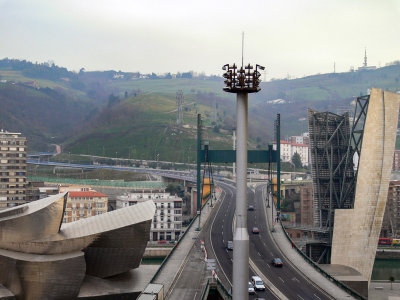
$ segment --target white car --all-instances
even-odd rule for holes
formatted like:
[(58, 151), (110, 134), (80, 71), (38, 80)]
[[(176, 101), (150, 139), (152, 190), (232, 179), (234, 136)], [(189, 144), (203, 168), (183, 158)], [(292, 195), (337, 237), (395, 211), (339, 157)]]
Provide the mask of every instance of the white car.
[(255, 292), (253, 284), (250, 282), (248, 282), (248, 293), (251, 294), (255, 294)]
[(265, 290), (265, 286), (262, 280), (259, 276), (252, 276), (251, 283), (253, 284), (254, 288), (256, 291), (259, 290)]

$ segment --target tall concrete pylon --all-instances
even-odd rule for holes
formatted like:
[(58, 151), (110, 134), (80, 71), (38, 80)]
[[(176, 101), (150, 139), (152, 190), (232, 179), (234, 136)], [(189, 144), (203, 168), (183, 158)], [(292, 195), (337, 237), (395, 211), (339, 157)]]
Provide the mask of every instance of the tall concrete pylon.
[(352, 267), (361, 273), (364, 278), (370, 282), (374, 262), (386, 204), (388, 189), (391, 173), (393, 156), (395, 145), (400, 99), (400, 95), (373, 88), (370, 95), (362, 143), (356, 187), (354, 209), (336, 209), (335, 213), (332, 245), (331, 264), (338, 264)]

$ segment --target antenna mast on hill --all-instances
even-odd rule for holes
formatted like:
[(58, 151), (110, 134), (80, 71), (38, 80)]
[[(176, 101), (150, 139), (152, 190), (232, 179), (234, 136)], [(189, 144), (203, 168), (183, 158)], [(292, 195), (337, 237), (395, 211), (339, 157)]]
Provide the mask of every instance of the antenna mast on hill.
[(242, 32), (242, 67), (243, 69), (244, 61), (244, 32)]
[(183, 104), (183, 94), (182, 90), (178, 90), (180, 91), (177, 91), (176, 96), (177, 102), (176, 100), (177, 108), (177, 125), (181, 125), (183, 122), (182, 108)]
[(367, 67), (367, 60), (366, 47), (365, 48), (365, 53), (363, 66), (366, 67)]

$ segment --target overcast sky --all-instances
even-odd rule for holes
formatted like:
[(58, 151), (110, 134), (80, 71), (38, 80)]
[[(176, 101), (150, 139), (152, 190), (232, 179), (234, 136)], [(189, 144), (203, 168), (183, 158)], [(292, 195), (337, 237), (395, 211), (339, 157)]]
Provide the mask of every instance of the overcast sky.
[(285, 0), (248, 0), (244, 1), (226, 0), (108, 0), (0, 0), (0, 58), (8, 57), (41, 62), (52, 60), (58, 65), (77, 71), (83, 67), (87, 70), (113, 70), (165, 73), (191, 70), (208, 74), (222, 74), (221, 67), (227, 63), (241, 63), (241, 32), (245, 31), (244, 61), (264, 65), (267, 69), (267, 79), (307, 75), (332, 72), (335, 60), (337, 72), (348, 71), (351, 66), (358, 67), (362, 65), (365, 46), (367, 50), (368, 65), (384, 66), (388, 62), (400, 59), (400, 0), (336, 0), (332, 1), (316, 0), (289, 1)]

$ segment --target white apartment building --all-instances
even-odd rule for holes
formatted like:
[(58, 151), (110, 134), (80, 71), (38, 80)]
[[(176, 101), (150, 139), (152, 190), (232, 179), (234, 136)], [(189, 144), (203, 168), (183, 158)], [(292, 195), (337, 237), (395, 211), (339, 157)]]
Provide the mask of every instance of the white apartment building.
[(118, 196), (116, 202), (116, 207), (117, 209), (137, 204), (135, 203), (151, 200), (156, 204), (156, 212), (152, 222), (150, 236), (150, 241), (162, 241), (164, 240), (169, 241), (178, 240), (182, 230), (182, 198), (163, 192), (143, 192), (141, 193), (130, 193), (126, 195)]
[(0, 209), (3, 209), (26, 203), (26, 148), (27, 142), (25, 137), (22, 137), (20, 133), (13, 133), (2, 130), (0, 132)]
[[(285, 141), (281, 140), (280, 145), (280, 156), (283, 162), (290, 162), (293, 156), (296, 152), (299, 154), (303, 165), (307, 166), (309, 163), (309, 149), (308, 145), (304, 144), (292, 143)], [(274, 140), (273, 145), (274, 143), (274, 149), (276, 149), (276, 143)]]

